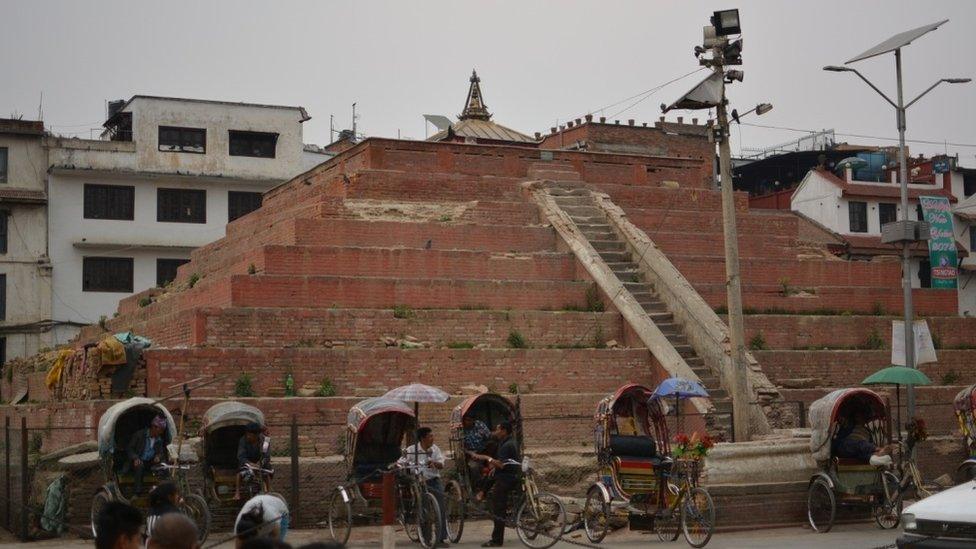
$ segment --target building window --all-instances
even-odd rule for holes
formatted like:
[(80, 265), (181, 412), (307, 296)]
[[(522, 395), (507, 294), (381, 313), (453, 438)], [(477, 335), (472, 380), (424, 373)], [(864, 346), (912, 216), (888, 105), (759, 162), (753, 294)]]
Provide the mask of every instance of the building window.
[(191, 189), (167, 189), (159, 188), (157, 192), (157, 221), (161, 222), (206, 223), (206, 191)]
[(262, 198), (263, 194), (259, 192), (242, 192), (230, 191), (228, 195), (228, 217), (229, 221), (233, 221), (247, 214), (260, 208), (262, 204)]
[(0, 183), (7, 183), (8, 165), (8, 149), (5, 147), (0, 147)]
[(189, 259), (168, 259), (158, 258), (156, 261), (156, 287), (164, 287), (175, 279), (177, 275), (177, 270), (179, 266), (189, 262)]
[(176, 152), (201, 153), (206, 153), (206, 129), (159, 126), (159, 142), (158, 149), (161, 151)]
[(963, 180), (964, 194), (967, 198), (972, 195), (976, 193), (976, 172), (966, 171), (963, 175)]
[(896, 204), (888, 203), (880, 203), (878, 207), (879, 209), (879, 222), (881, 227), (888, 223), (897, 221), (897, 208)]
[(852, 201), (848, 203), (850, 228), (850, 232), (857, 232), (864, 233), (868, 232), (867, 213), (867, 202), (860, 202)]
[(4, 254), (8, 253), (8, 224), (10, 212), (5, 210), (0, 210), (0, 254)]
[(129, 293), (133, 292), (133, 258), (107, 257), (83, 257), (83, 291), (90, 292), (120, 292)]
[(93, 184), (84, 184), (84, 219), (124, 220), (134, 220), (134, 186), (99, 185)]
[(245, 156), (267, 158), (275, 158), (276, 145), (278, 134), (274, 133), (229, 130), (229, 152), (230, 156)]
[(920, 288), (931, 288), (931, 265), (928, 259), (920, 260), (920, 264), (918, 273), (920, 284)]
[(0, 274), (0, 320), (6, 320), (6, 299), (7, 295), (6, 286), (6, 274)]

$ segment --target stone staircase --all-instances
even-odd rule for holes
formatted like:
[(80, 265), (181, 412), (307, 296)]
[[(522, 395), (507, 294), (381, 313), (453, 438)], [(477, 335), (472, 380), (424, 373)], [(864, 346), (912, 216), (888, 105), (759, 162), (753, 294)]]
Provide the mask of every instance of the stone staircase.
[(674, 316), (665, 303), (657, 297), (654, 287), (643, 280), (638, 266), (627, 249), (626, 243), (612, 229), (605, 215), (595, 204), (588, 189), (566, 184), (563, 179), (564, 185), (550, 188), (549, 193), (572, 220), (632, 296), (643, 308), (650, 320), (658, 327), (675, 349), (700, 379), (708, 391), (716, 413), (708, 419), (711, 431), (715, 434), (731, 431), (732, 402), (729, 393), (722, 387), (719, 379), (705, 363), (688, 341), (680, 325), (675, 322)]

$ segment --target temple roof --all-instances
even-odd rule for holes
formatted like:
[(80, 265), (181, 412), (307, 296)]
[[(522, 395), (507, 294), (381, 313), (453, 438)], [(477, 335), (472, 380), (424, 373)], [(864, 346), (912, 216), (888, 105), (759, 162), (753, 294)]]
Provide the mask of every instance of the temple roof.
[(483, 100), (483, 96), (480, 87), (480, 79), (474, 70), (470, 78), (470, 85), (464, 109), (462, 113), (458, 116), (459, 120), (446, 129), (431, 136), (427, 141), (465, 140), (518, 143), (538, 143), (532, 137), (491, 121), (491, 116)]

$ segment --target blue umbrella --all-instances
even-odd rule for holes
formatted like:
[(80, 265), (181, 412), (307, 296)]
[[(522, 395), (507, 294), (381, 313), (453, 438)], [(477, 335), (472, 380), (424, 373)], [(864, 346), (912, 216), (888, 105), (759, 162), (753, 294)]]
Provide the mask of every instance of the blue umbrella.
[(680, 409), (679, 400), (690, 398), (707, 397), (709, 396), (706, 390), (699, 382), (676, 377), (670, 377), (665, 380), (656, 388), (652, 394), (651, 399), (673, 397), (675, 400), (675, 406), (676, 420), (679, 431), (681, 427), (680, 420)]

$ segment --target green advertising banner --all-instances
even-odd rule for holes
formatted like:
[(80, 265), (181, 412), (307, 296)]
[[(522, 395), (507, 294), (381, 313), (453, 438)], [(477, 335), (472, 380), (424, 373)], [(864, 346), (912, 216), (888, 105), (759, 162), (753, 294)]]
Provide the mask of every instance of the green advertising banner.
[(931, 276), (931, 288), (952, 289), (957, 288), (957, 277), (958, 259), (954, 234), (952, 214), (948, 197), (939, 196), (919, 196), (924, 220), (930, 224), (930, 238), (928, 242), (930, 256)]

